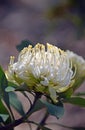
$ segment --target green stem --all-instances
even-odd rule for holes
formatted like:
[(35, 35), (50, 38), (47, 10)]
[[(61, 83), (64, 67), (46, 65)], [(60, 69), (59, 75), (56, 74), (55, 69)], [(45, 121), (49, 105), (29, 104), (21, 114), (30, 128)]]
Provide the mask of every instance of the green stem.
[(45, 115), (39, 124), (39, 125), (36, 130), (40, 130), (40, 127), (45, 125), (45, 123), (49, 115), (47, 111), (46, 110), (46, 114)]

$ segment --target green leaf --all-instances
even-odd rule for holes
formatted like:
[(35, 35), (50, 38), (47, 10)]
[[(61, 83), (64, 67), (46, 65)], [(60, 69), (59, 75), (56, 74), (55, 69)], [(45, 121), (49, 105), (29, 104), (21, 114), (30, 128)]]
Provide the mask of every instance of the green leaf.
[(28, 45), (33, 45), (33, 43), (31, 41), (27, 40), (23, 40), (20, 44), (16, 46), (17, 50), (20, 52), (24, 47), (28, 47)]
[(0, 98), (3, 98), (6, 104), (9, 105), (9, 98), (8, 94), (5, 90), (8, 85), (8, 83), (5, 75), (4, 72), (0, 66)]
[(36, 103), (35, 107), (34, 107), (33, 111), (37, 111), (45, 107), (45, 106), (39, 99)]
[(45, 107), (45, 105), (39, 100), (38, 99), (35, 105), (31, 111), (30, 110), (29, 116), (34, 112), (38, 111)]
[(8, 81), (7, 80), (4, 72), (2, 68), (1, 67), (0, 65), (0, 98), (3, 99), (6, 105), (10, 112), (12, 118), (13, 116), (10, 106), (9, 97), (9, 96), (7, 92), (4, 90), (6, 89), (8, 85)]
[(17, 93), (11, 92), (9, 92), (9, 98), (10, 104), (14, 107), (12, 108), (16, 108), (15, 109), (19, 114), (23, 116), (25, 114), (22, 104), (18, 98), (16, 94)]
[(10, 86), (9, 86), (4, 90), (7, 92), (11, 92), (15, 90), (15, 88)]
[(85, 99), (80, 97), (71, 97), (73, 98), (68, 98), (64, 100), (66, 101), (64, 102), (69, 103), (80, 106), (81, 107), (85, 107)]
[[(9, 114), (8, 110), (2, 101), (0, 99), (0, 115), (4, 115), (5, 116), (0, 116), (0, 122), (4, 123), (5, 124), (5, 125), (10, 123), (11, 122), (11, 118)], [(13, 130), (12, 128), (11, 130)], [(7, 118), (7, 116), (8, 116), (8, 117)], [(5, 121), (6, 122), (4, 122), (4, 121)]]
[(56, 117), (57, 118), (59, 118), (63, 116), (64, 114), (64, 110), (63, 105), (59, 106), (59, 105), (52, 104), (46, 101), (42, 100), (40, 100), (45, 106), (47, 109), (49, 113), (50, 114)]
[(8, 111), (0, 99), (0, 122), (5, 122), (6, 121), (5, 118), (6, 120), (5, 116), (2, 115), (8, 115), (9, 118), (9, 114)]
[(79, 92), (74, 94), (77, 96), (85, 96), (85, 92)]
[(7, 114), (0, 114), (0, 116), (5, 123), (6, 121), (9, 117), (9, 115)]
[(0, 114), (8, 114), (8, 111), (6, 107), (0, 99)]
[(64, 110), (63, 105), (59, 106), (60, 105), (55, 105), (48, 102), (40, 99), (40, 100), (37, 101), (34, 107), (30, 113), (29, 115), (33, 114), (32, 113), (42, 109), (43, 108), (45, 108), (46, 107), (48, 112), (50, 112), (48, 113), (58, 118), (62, 117), (64, 113)]

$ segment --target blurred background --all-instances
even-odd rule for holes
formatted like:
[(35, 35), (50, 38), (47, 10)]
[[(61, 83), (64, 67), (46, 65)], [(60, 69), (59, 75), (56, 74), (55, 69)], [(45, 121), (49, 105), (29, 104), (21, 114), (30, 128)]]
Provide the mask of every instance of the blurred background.
[[(2, 68), (7, 69), (7, 66), (9, 62), (9, 58), (11, 54), (17, 57), (18, 53), (16, 49), (16, 45), (20, 44), (22, 40), (29, 40), (33, 42), (35, 44), (38, 42), (46, 44), (48, 42), (56, 45), (62, 49), (67, 50), (67, 49), (71, 50), (85, 58), (85, 0), (17, 0), (0, 0), (0, 64), (4, 67)], [(84, 126), (85, 128), (85, 109), (73, 106), (69, 104), (65, 105), (66, 112), (63, 118), (58, 120), (51, 116), (47, 122), (55, 122), (70, 126)], [(28, 129), (29, 126), (25, 124), (26, 125), (21, 125), (15, 128), (15, 130), (28, 130), (29, 128)], [(66, 128), (63, 128), (56, 125), (48, 125), (54, 130), (66, 130)], [(37, 113), (33, 115), (32, 120), (37, 118), (38, 122), (42, 116), (38, 117), (41, 113), (40, 111), (37, 116)], [(85, 91), (85, 82), (78, 91)], [(19, 94), (20, 100), (24, 100), (23, 96)], [(33, 130), (35, 130), (35, 126), (33, 126)], [(25, 110), (27, 107), (26, 105)], [(17, 117), (18, 119), (18, 114)]]

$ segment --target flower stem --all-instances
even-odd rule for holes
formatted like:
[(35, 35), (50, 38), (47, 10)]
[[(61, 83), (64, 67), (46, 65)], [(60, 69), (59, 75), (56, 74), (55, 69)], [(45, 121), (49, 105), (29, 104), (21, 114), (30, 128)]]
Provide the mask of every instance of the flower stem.
[(40, 130), (40, 126), (44, 126), (47, 119), (49, 115), (47, 111), (46, 112), (43, 118), (39, 124), (39, 125), (36, 130)]
[[(10, 130), (15, 127), (26, 121), (27, 118), (32, 114), (32, 110), (34, 107), (37, 101), (40, 97), (39, 93), (36, 93), (34, 101), (30, 108), (24, 116), (17, 120), (14, 120), (14, 122), (12, 122), (4, 126), (0, 126), (0, 130), (3, 130), (1, 129), (6, 130)], [(29, 121), (29, 123), (30, 123), (30, 122)]]

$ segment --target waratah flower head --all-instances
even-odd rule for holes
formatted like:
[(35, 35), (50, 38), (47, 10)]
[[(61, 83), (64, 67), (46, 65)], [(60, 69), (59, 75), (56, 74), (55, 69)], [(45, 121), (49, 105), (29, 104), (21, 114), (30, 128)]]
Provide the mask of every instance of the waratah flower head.
[(18, 61), (14, 63), (14, 57), (12, 56), (11, 55), (10, 62), (7, 73), (6, 73), (8, 80), (9, 80), (16, 83), (20, 85), (20, 84), (24, 83), (32, 90), (45, 93), (46, 89), (48, 92), (49, 88), (49, 87), (54, 89), (56, 91), (54, 92), (60, 93), (66, 91), (72, 85), (74, 78), (74, 73), (72, 69), (71, 63), (69, 59), (68, 54), (55, 46), (52, 45), (47, 43), (47, 47), (46, 47), (42, 44), (37, 43), (33, 48), (30, 44), (29, 46), (24, 48), (20, 53), (18, 57)]

